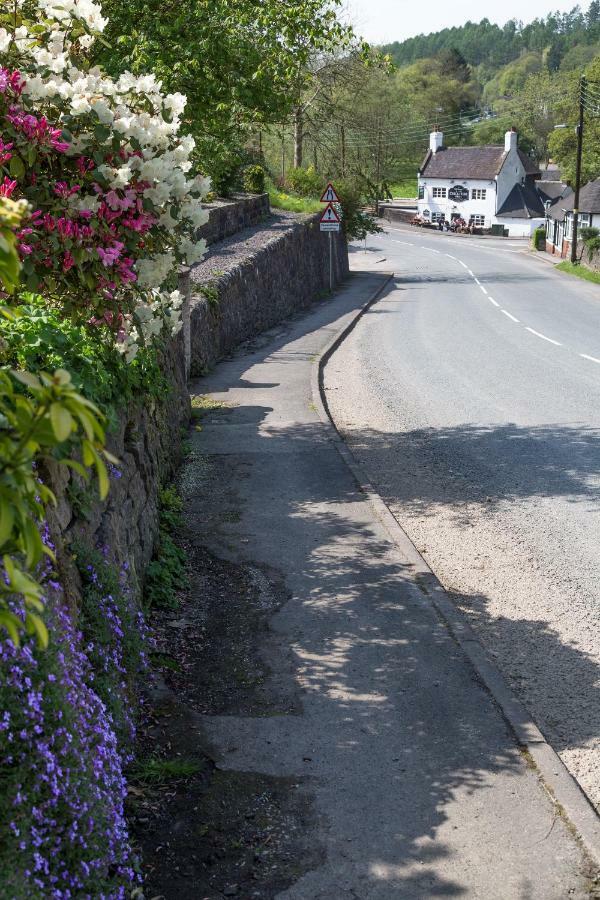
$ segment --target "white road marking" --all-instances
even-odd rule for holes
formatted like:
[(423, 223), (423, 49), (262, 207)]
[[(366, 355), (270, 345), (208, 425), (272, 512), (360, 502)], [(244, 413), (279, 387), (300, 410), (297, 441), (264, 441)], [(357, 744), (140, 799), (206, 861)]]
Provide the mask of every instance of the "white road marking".
[[(445, 253), (444, 255), (463, 266), (474, 281), (478, 285), (489, 301), (514, 323), (521, 324), (519, 320), (507, 310), (500, 307), (500, 304), (491, 297), (486, 289), (468, 266), (460, 259), (449, 253)], [(547, 342), (560, 347), (564, 346), (562, 343), (543, 334), (528, 326), (522, 326), (532, 334)], [(600, 365), (600, 359), (583, 353), (578, 353), (578, 357), (591, 361)], [(500, 248), (476, 248), (472, 246), (470, 249), (484, 249), (490, 252), (524, 252), (522, 251), (500, 250)], [(415, 248), (417, 246), (412, 242), (396, 240), (398, 239), (390, 239), (395, 243)], [(423, 245), (419, 245), (419, 248), (434, 253), (440, 254), (443, 252)]]
[(544, 340), (557, 346), (563, 346), (561, 343), (542, 334), (527, 326), (526, 325), (526, 330), (538, 337)]

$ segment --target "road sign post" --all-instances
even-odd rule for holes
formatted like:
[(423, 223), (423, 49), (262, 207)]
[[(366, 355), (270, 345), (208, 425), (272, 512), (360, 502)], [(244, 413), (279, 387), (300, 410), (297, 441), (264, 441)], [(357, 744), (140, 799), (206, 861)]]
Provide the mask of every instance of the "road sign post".
[(319, 201), (327, 204), (320, 220), (320, 231), (329, 233), (329, 283), (330, 293), (333, 293), (334, 277), (333, 254), (333, 233), (340, 231), (340, 216), (332, 204), (339, 203), (339, 198), (332, 184), (328, 183)]

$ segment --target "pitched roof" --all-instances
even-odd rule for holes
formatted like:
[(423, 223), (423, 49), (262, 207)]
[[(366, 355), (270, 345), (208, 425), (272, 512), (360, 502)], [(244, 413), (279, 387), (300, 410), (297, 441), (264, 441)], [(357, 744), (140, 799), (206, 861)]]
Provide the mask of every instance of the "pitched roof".
[(543, 202), (537, 190), (531, 182), (526, 182), (523, 184), (515, 184), (501, 207), (497, 213), (497, 217), (528, 218), (537, 218), (544, 217), (545, 211)]
[(572, 190), (569, 186), (559, 180), (553, 181), (542, 179), (536, 182), (536, 189), (545, 204), (548, 200), (552, 206), (562, 199), (568, 197), (572, 194)]
[[(420, 168), (420, 174), (435, 178), (451, 178), (493, 180), (500, 171), (507, 155), (503, 145), (488, 145), (486, 146), (460, 147), (441, 147), (434, 155), (430, 149), (426, 155)], [(526, 174), (539, 174), (539, 169), (533, 161), (522, 151), (518, 149), (519, 156), (524, 167)]]
[[(593, 214), (600, 214), (600, 177), (582, 187), (580, 191), (579, 202), (579, 212)], [(551, 209), (551, 217), (561, 222), (565, 218), (565, 213), (573, 210), (575, 197), (574, 192), (554, 203)]]

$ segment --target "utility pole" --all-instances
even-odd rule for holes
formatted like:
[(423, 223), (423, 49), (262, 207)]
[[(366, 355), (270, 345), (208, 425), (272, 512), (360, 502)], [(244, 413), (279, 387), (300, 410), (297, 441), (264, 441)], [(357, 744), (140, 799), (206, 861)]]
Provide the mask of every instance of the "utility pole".
[(581, 76), (579, 87), (579, 119), (577, 129), (577, 147), (574, 202), (573, 215), (572, 244), (571, 242), (571, 264), (578, 265), (577, 250), (578, 226), (582, 155), (584, 126), (584, 107), (586, 96), (586, 88), (587, 84), (585, 76)]

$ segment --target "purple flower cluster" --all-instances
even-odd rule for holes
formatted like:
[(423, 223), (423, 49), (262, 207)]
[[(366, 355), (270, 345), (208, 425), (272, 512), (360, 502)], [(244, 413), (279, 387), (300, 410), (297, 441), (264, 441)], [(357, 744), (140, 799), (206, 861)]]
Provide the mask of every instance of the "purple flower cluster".
[(122, 762), (111, 717), (91, 685), (93, 681), (90, 664), (81, 648), (81, 635), (75, 628), (59, 596), (52, 596), (47, 610), (53, 643), (46, 651), (38, 651), (30, 641), (17, 648), (7, 639), (0, 642), (0, 818), (0, 879), (7, 896), (62, 898), (125, 898), (138, 878), (129, 844), (123, 806), (126, 791)]
[[(135, 731), (132, 709), (135, 677), (146, 664), (144, 648), (147, 643), (147, 627), (129, 589), (127, 565), (118, 573), (107, 561), (107, 554), (95, 553), (82, 568), (84, 590), (77, 628), (65, 604), (60, 585), (52, 579), (49, 563), (43, 576), (46, 586), (46, 618), (52, 640), (46, 650), (38, 649), (33, 638), (26, 638), (18, 648), (7, 638), (0, 640), (0, 895), (10, 897), (116, 900), (127, 897), (140, 882), (136, 859), (130, 848), (124, 809), (126, 785), (122, 769), (129, 759)], [(47, 545), (52, 547), (45, 525), (42, 536)], [(17, 603), (13, 611), (23, 615)]]
[(87, 560), (80, 559), (80, 571), (83, 583), (83, 598), (81, 616), (85, 653), (92, 667), (94, 688), (105, 704), (112, 717), (120, 743), (123, 765), (131, 762), (131, 748), (135, 739), (135, 698), (137, 677), (147, 668), (146, 647), (148, 643), (148, 631), (144, 617), (137, 605), (128, 584), (128, 568), (126, 562), (117, 577), (114, 567), (108, 562), (108, 552), (105, 547), (101, 552), (87, 553)]

